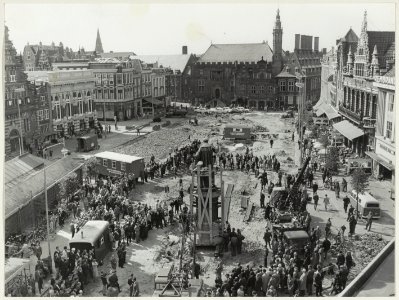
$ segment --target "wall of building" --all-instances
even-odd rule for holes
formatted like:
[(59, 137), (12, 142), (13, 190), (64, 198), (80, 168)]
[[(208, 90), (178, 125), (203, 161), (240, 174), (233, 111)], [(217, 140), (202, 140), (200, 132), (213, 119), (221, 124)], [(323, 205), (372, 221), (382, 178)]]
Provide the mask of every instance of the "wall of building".
[(49, 72), (49, 81), (51, 102), (53, 123), (53, 130), (61, 135), (70, 135), (75, 132), (92, 127), (95, 120), (95, 109), (93, 96), (95, 85), (95, 79), (91, 70), (85, 70), (83, 71), (57, 71)]

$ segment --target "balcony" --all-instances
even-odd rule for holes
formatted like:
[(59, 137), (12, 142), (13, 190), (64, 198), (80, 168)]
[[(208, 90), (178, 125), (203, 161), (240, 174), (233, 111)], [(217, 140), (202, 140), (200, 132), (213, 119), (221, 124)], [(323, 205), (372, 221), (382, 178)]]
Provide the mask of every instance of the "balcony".
[(363, 120), (363, 128), (368, 129), (372, 129), (376, 128), (376, 119), (374, 119), (370, 117), (364, 117)]
[(357, 123), (360, 123), (362, 121), (360, 113), (356, 113), (352, 111), (348, 108), (344, 107), (343, 105), (339, 105), (339, 111), (343, 116), (348, 118), (352, 120)]

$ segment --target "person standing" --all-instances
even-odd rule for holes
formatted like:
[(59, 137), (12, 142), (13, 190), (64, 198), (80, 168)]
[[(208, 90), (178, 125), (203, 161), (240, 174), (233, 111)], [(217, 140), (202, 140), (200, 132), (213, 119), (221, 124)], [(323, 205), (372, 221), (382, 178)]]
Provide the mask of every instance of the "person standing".
[(318, 201), (319, 201), (319, 197), (317, 193), (314, 193), (313, 198), (314, 203), (314, 207), (315, 211), (317, 211)]
[(328, 206), (330, 202), (330, 200), (328, 196), (326, 195), (328, 194), (325, 194), (325, 198), (323, 200), (326, 212), (328, 210)]
[(75, 227), (74, 223), (71, 223), (70, 227), (72, 238), (74, 237), (75, 233)]
[(372, 223), (372, 213), (371, 210), (367, 216), (367, 220), (365, 229), (369, 231), (370, 231)]
[(334, 187), (337, 200), (339, 198), (340, 188), (339, 182), (337, 180), (335, 183), (335, 187)]
[(263, 190), (261, 191), (260, 200), (260, 206), (261, 208), (265, 208), (265, 196), (263, 192)]
[(292, 134), (292, 141), (294, 141), (294, 131)]
[(348, 206), (350, 202), (350, 200), (348, 196), (346, 194), (345, 197), (343, 199), (344, 212), (347, 213)]
[(354, 208), (351, 203), (348, 211), (348, 214), (347, 221), (349, 221), (351, 216), (352, 216), (354, 212)]
[(133, 283), (134, 277), (132, 273), (129, 279), (128, 278), (129, 292), (129, 296), (132, 297), (133, 295)]
[(357, 222), (357, 221), (354, 215), (352, 214), (349, 219), (349, 234), (351, 237), (354, 233), (355, 235), (355, 229)]
[(343, 192), (347, 192), (347, 182), (344, 177), (343, 179), (342, 177), (342, 190)]
[(322, 270), (320, 265), (317, 266), (317, 272), (316, 270), (314, 279), (316, 292), (316, 297), (318, 296), (322, 296), (322, 283), (323, 279)]
[(313, 265), (308, 265), (308, 268), (306, 280), (306, 288), (308, 296), (312, 296), (312, 292), (314, 277), (315, 272), (312, 266)]
[(273, 144), (274, 142), (272, 138), (270, 141), (270, 147), (273, 148)]

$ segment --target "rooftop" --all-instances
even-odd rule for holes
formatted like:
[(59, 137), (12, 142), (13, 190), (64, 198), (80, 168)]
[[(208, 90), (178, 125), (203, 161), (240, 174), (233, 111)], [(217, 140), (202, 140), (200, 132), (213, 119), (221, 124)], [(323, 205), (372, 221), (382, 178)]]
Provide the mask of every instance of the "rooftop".
[(107, 159), (124, 162), (128, 163), (132, 163), (131, 162), (143, 159), (142, 157), (133, 156), (131, 155), (121, 154), (113, 152), (106, 151), (104, 152), (98, 153), (93, 156), (100, 158)]
[(178, 70), (182, 73), (185, 69), (191, 56), (192, 55), (186, 54), (188, 55), (181, 54), (179, 55), (138, 55), (132, 56), (129, 58), (134, 59), (138, 59), (144, 62), (144, 63), (151, 64), (158, 63), (158, 66), (161, 66), (165, 68), (169, 68), (173, 70), (173, 71)]
[[(16, 178), (14, 185), (5, 187), (5, 214), (6, 218), (11, 215), (20, 207), (22, 207), (29, 203), (32, 195), (32, 198), (42, 193), (44, 184), (43, 169), (33, 172), (25, 176)], [(76, 160), (71, 157), (67, 157), (57, 161), (45, 168), (46, 170), (46, 182), (48, 188), (63, 178), (67, 174), (79, 168), (82, 164), (81, 162)]]
[(199, 58), (198, 62), (213, 63), (235, 63), (233, 62), (242, 63), (256, 63), (262, 59), (268, 62), (272, 62), (272, 50), (266, 41), (263, 43), (237, 44), (212, 44), (203, 55)]

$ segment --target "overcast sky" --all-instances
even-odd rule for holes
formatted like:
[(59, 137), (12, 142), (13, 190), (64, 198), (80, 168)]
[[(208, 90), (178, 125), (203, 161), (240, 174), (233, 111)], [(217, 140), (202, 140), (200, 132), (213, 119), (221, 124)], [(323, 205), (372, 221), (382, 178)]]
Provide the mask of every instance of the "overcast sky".
[(320, 48), (330, 48), (335, 45), (335, 40), (345, 34), (351, 28), (359, 35), (365, 9), (368, 14), (368, 30), (383, 31), (395, 31), (395, 4), (352, 3), (328, 4), (315, 3), (301, 4), (288, 3), (280, 4), (270, 2), (262, 4), (234, 4), (230, 3), (208, 4), (120, 4), (9, 4), (5, 4), (5, 21), (9, 29), (11, 39), (18, 52), (22, 52), (25, 45), (39, 43), (50, 44), (53, 40), (57, 46), (61, 40), (64, 45), (76, 50), (81, 46), (88, 50), (94, 50), (97, 28), (99, 28), (104, 51), (132, 51), (138, 54), (180, 54), (182, 45), (187, 45), (190, 53), (200, 54), (206, 51), (211, 43), (258, 43), (266, 40), (272, 48), (272, 33), (277, 8), (279, 8), (283, 30), (283, 49), (292, 51), (294, 47), (294, 33), (320, 36)]

